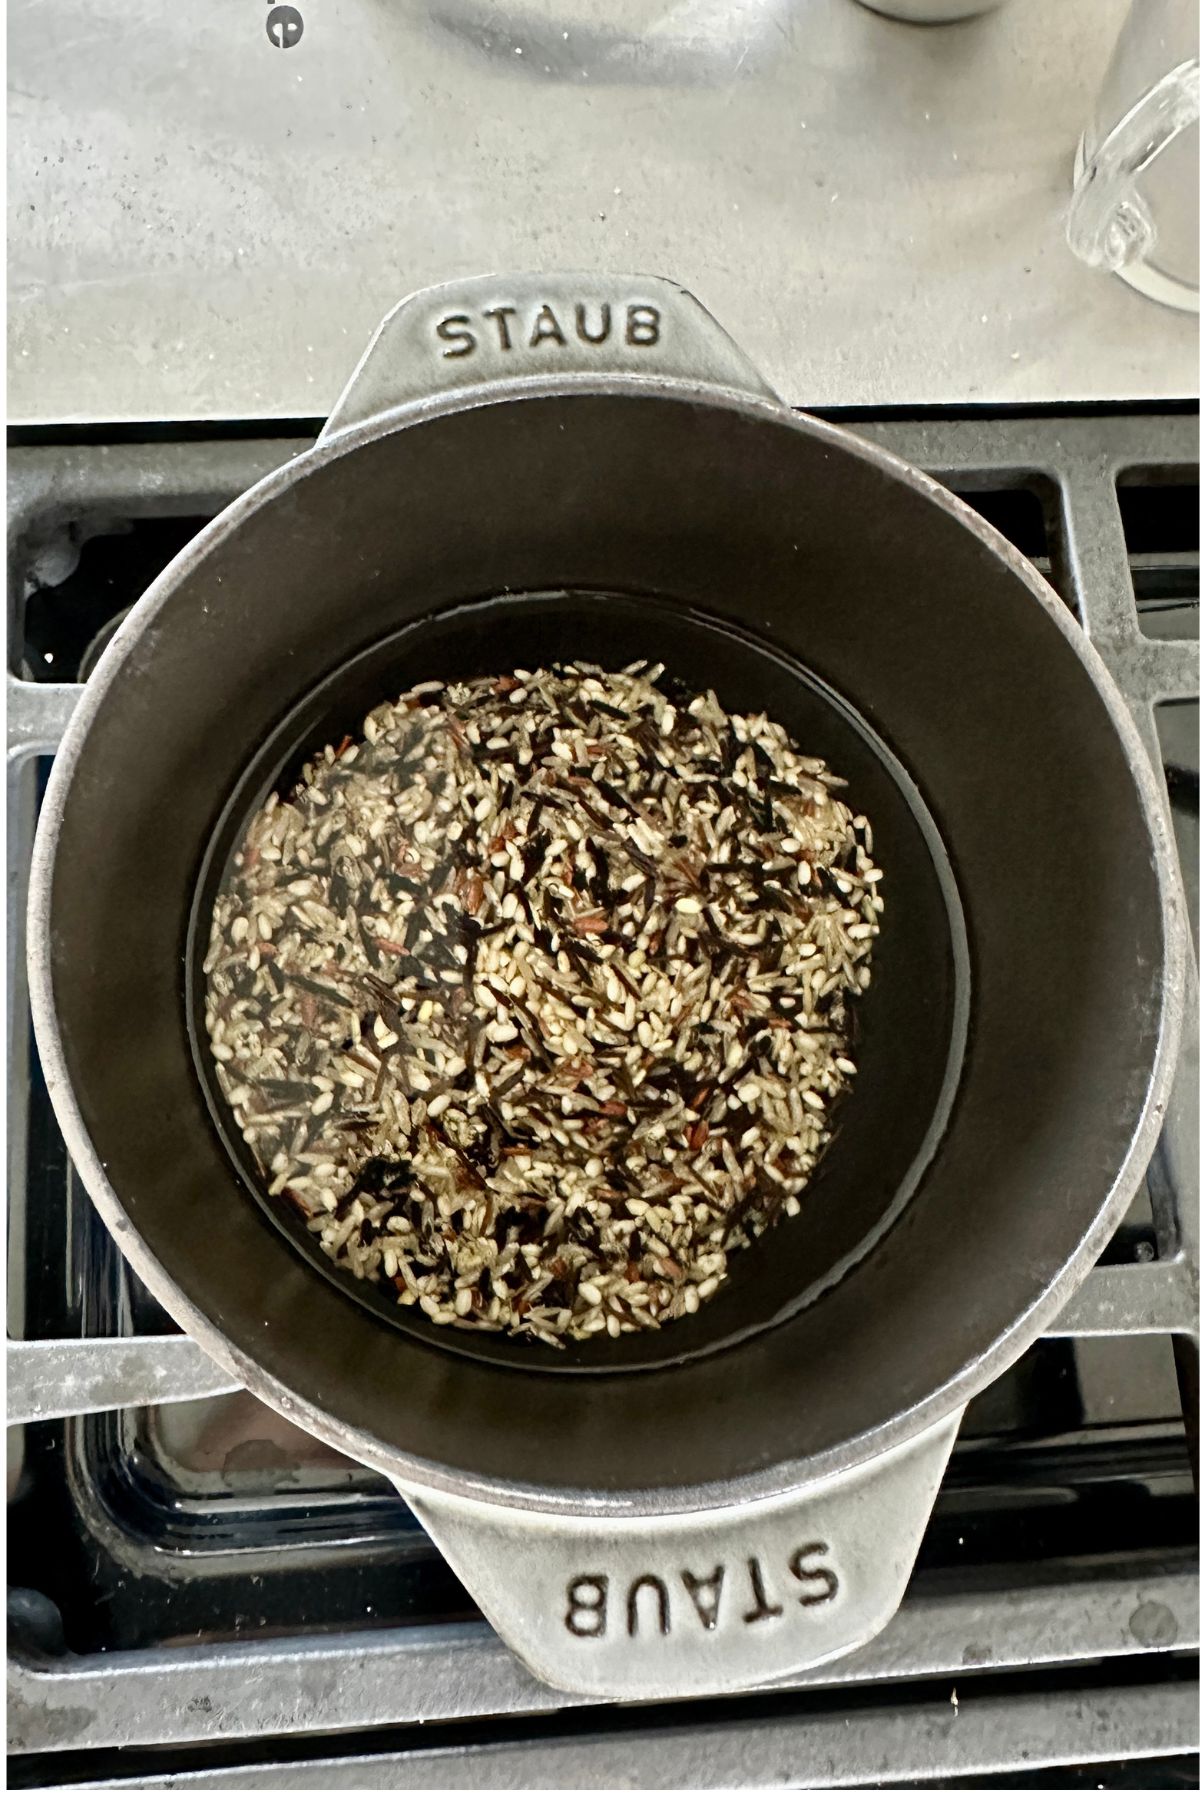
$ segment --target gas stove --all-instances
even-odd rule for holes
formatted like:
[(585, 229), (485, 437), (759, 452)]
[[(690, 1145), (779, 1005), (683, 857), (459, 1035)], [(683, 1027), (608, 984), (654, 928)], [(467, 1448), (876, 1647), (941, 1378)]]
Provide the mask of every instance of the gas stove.
[[(30, 844), (47, 769), (82, 684), (124, 610), (205, 520), (308, 441), (208, 429), (174, 437), (28, 434), (10, 453), (9, 895), (10, 899), (10, 1388), (28, 1422), (10, 1430), (10, 1779), (14, 1785), (269, 1787), (958, 1784), (978, 1773), (1064, 1785), (1189, 1784), (1196, 1750), (1196, 1516), (1197, 1046), (1193, 992), (1177, 1088), (1150, 1172), (1101, 1262), (1049, 1334), (969, 1407), (908, 1596), (895, 1622), (863, 1650), (763, 1692), (633, 1708), (554, 1693), (525, 1671), (492, 1633), (392, 1487), (231, 1387), (141, 1287), (91, 1208), (56, 1127), (33, 1046), (24, 987), (22, 921)], [(1189, 413), (1118, 411), (1026, 415), (837, 416), (959, 491), (1041, 568), (1103, 653), (1162, 769), (1196, 928), (1198, 682), (1195, 421)]]

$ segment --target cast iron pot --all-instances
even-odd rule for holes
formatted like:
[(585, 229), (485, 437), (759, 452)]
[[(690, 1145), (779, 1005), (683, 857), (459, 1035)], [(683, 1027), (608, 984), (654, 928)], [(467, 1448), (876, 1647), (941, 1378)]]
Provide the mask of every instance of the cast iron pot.
[[(414, 295), (386, 319), (319, 442), (226, 509), (153, 584), (102, 657), (56, 759), (42, 814), (31, 889), (31, 984), (40, 1049), (59, 1120), (90, 1193), (134, 1267), (187, 1331), (269, 1405), (395, 1480), (496, 1627), (538, 1675), (574, 1691), (631, 1697), (746, 1687), (833, 1657), (878, 1631), (899, 1603), (965, 1402), (1042, 1332), (1095, 1259), (1142, 1177), (1177, 1050), (1184, 930), (1163, 810), (1144, 749), (1104, 668), (1058, 598), (1004, 540), (936, 482), (849, 434), (783, 407), (693, 299), (658, 279), (542, 276), (468, 281)], [(766, 707), (844, 774), (875, 824), (888, 908), (861, 1020), (860, 1076), (804, 1212), (737, 1257), (729, 1283), (700, 1313), (658, 1332), (559, 1352), (437, 1328), (338, 1274), (263, 1202), (220, 1109), (196, 1021), (196, 951), (217, 870), (248, 811), (299, 755), (418, 678), (491, 672), (574, 653), (619, 663), (644, 653), (738, 708)]]

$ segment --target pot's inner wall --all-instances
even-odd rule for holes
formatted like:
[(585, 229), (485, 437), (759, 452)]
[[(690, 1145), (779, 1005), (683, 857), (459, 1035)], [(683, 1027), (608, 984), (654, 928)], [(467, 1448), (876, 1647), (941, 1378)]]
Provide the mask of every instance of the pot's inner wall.
[[(695, 404), (646, 389), (470, 405), (282, 474), (189, 553), (98, 678), (103, 696), (62, 806), (50, 929), (51, 976), (66, 1066), (87, 1137), (136, 1231), (185, 1299), (274, 1381), (348, 1428), (352, 1442), (456, 1471), (554, 1491), (685, 1490), (836, 1450), (961, 1381), (1087, 1245), (1093, 1252), (1114, 1221), (1105, 1205), (1141, 1116), (1161, 1020), (1162, 910), (1139, 795), (1103, 700), (1071, 646), (1015, 567), (926, 491), (825, 427), (732, 403)], [(780, 647), (846, 698), (899, 757), (932, 811), (964, 903), (972, 981), (970, 1036), (954, 1109), (921, 1187), (876, 1248), (810, 1306), (724, 1352), (656, 1371), (576, 1381), (478, 1363), (393, 1332), (314, 1273), (244, 1196), (211, 1124), (185, 1032), (183, 943), (201, 857), (254, 745), (335, 666), (421, 615), (472, 596), (557, 589), (670, 595)], [(900, 931), (890, 910), (880, 955)], [(888, 858), (889, 901), (903, 875)]]
[[(247, 737), (247, 765), (216, 835), (199, 888), (188, 954), (194, 1055), (216, 1127), (247, 1189), (317, 1271), (385, 1323), (459, 1355), (561, 1373), (654, 1367), (727, 1346), (790, 1315), (865, 1253), (910, 1194), (936, 1144), (953, 1092), (955, 1021), (966, 1013), (965, 957), (950, 872), (929, 815), (884, 744), (841, 701), (792, 661), (730, 626), (650, 596), (559, 594), (494, 599), (447, 610), (404, 629), (333, 672), (262, 742)], [(440, 1328), (416, 1308), (399, 1308), (389, 1288), (363, 1282), (333, 1265), (284, 1199), (270, 1200), (216, 1082), (204, 1032), (204, 961), (215, 889), (252, 813), (271, 789), (294, 781), (306, 756), (359, 731), (366, 711), (422, 679), (461, 679), (574, 658), (618, 666), (638, 656), (668, 664), (664, 682), (678, 682), (682, 698), (718, 680), (721, 700), (734, 711), (764, 710), (786, 725), (803, 753), (820, 754), (849, 784), (844, 796), (873, 820), (876, 856), (885, 871), (885, 925), (872, 964), (872, 985), (855, 1007), (859, 1077), (834, 1116), (836, 1137), (805, 1195), (804, 1210), (731, 1258), (729, 1281), (696, 1313), (653, 1332), (567, 1341), (562, 1350), (529, 1339)]]

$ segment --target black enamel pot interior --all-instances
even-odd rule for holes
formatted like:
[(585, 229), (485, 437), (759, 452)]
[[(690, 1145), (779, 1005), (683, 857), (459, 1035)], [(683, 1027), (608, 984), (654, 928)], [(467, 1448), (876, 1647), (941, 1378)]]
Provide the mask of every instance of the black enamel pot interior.
[[(69, 775), (51, 788), (57, 833), (42, 935), (62, 1087), (71, 1090), (72, 1145), (138, 1258), (183, 1316), (352, 1451), (384, 1444), (395, 1467), (557, 1494), (692, 1490), (836, 1455), (935, 1405), (945, 1411), (998, 1366), (1008, 1334), (1097, 1250), (1115, 1219), (1110, 1202), (1141, 1120), (1163, 1024), (1164, 915), (1146, 806), (1108, 700), (1029, 569), (956, 504), (847, 435), (771, 406), (619, 384), (442, 405), (332, 442), (262, 484), (196, 540), (131, 616), (88, 687)], [(860, 1075), (802, 1215), (738, 1255), (727, 1288), (690, 1320), (585, 1352), (477, 1338), (396, 1316), (269, 1216), (229, 1138), (190, 1027), (190, 930), (246, 810), (304, 747), (356, 728), (366, 708), (421, 678), (493, 671), (575, 655), (617, 665), (644, 654), (735, 708), (765, 708), (850, 781), (849, 795), (873, 819), (888, 908), (861, 1020)]]
[[(187, 955), (194, 1058), (216, 1128), (246, 1187), (316, 1271), (393, 1328), (413, 1333), (447, 1351), (559, 1373), (642, 1368), (680, 1361), (774, 1324), (811, 1300), (872, 1244), (912, 1191), (935, 1147), (953, 1095), (967, 1002), (965, 943), (949, 865), (929, 813), (893, 753), (847, 702), (792, 660), (741, 630), (659, 597), (584, 593), (499, 597), (440, 611), (373, 645), (319, 683), (251, 756), (215, 834), (199, 881)], [(359, 733), (367, 710), (422, 680), (468, 678), (569, 660), (573, 657), (616, 667), (637, 657), (667, 664), (663, 682), (686, 698), (718, 679), (722, 702), (735, 711), (765, 710), (789, 728), (798, 746), (815, 746), (847, 784), (846, 797), (872, 820), (876, 856), (887, 872), (886, 928), (873, 961), (871, 987), (854, 1009), (859, 1079), (835, 1118), (837, 1135), (812, 1184), (805, 1210), (732, 1259), (730, 1279), (697, 1313), (656, 1332), (567, 1342), (562, 1350), (536, 1341), (436, 1326), (418, 1309), (398, 1306), (388, 1291), (333, 1266), (284, 1199), (271, 1199), (221, 1095), (204, 1035), (204, 961), (216, 888), (250, 816), (272, 789), (287, 790), (314, 749)]]

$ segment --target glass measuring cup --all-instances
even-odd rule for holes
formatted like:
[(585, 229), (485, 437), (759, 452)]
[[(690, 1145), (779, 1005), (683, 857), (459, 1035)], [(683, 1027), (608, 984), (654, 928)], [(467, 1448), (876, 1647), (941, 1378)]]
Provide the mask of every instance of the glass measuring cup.
[(1200, 184), (1198, 178), (1200, 99), (1200, 26), (1196, 0), (1133, 0), (1108, 68), (1095, 109), (1081, 137), (1076, 156), (1073, 195), (1066, 222), (1069, 247), (1089, 266), (1110, 270), (1153, 299), (1185, 310), (1200, 311)]

